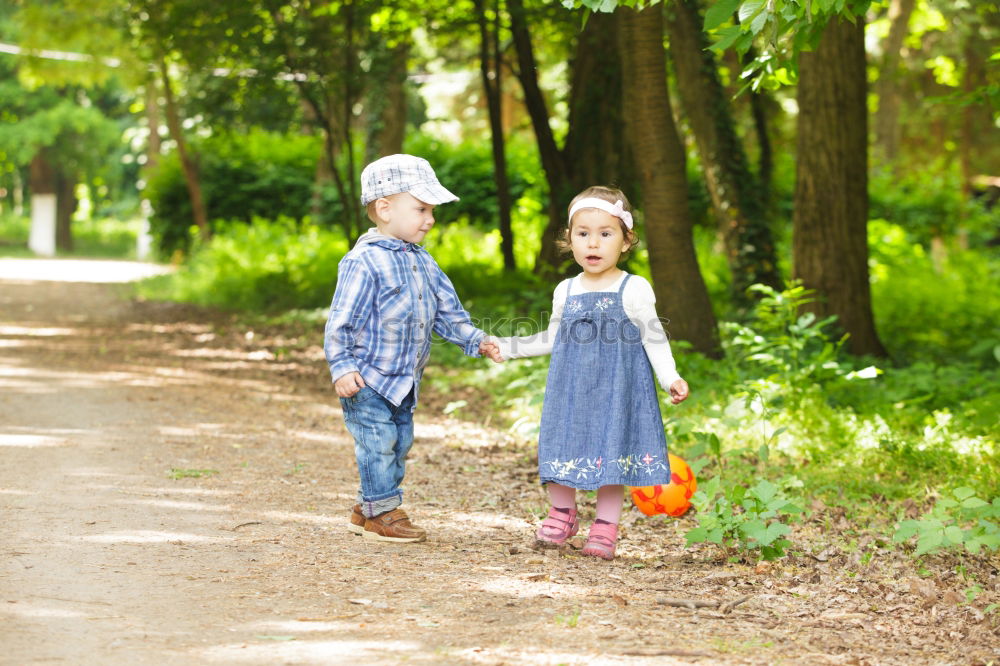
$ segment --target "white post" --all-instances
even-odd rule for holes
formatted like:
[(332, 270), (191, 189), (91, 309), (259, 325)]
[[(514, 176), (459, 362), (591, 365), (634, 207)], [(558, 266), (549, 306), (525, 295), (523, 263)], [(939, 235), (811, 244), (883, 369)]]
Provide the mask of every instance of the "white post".
[(46, 256), (54, 256), (56, 252), (56, 194), (33, 194), (31, 198), (31, 226), (28, 245), (30, 250), (39, 255)]
[(142, 219), (141, 226), (137, 239), (137, 249), (136, 247), (137, 260), (142, 261), (146, 261), (150, 259), (153, 253), (153, 238), (150, 232), (150, 226), (149, 219), (152, 213), (152, 207), (148, 199), (142, 198), (140, 206)]

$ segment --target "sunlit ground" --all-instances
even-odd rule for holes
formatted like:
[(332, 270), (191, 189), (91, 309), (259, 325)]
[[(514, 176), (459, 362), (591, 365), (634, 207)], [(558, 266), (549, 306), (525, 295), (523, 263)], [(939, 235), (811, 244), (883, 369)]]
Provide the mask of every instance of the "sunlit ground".
[(119, 283), (130, 282), (174, 271), (174, 267), (142, 262), (114, 260), (110, 261), (79, 259), (40, 259), (0, 258), (0, 279), (30, 281), (82, 282), (93, 283)]

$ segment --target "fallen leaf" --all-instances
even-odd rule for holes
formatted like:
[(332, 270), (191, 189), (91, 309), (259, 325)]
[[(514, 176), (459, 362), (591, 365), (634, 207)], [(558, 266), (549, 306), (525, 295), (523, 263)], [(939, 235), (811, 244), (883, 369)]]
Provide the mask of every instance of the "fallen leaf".
[(947, 604), (956, 605), (960, 605), (965, 602), (965, 598), (960, 594), (954, 590), (949, 590), (942, 596), (942, 601)]

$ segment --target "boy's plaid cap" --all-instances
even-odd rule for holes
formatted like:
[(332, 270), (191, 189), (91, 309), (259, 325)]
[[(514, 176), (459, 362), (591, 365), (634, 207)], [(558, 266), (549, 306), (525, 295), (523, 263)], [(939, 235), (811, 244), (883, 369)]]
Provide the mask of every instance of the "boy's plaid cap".
[(361, 204), (366, 205), (377, 199), (399, 193), (407, 192), (424, 203), (435, 205), (456, 201), (460, 199), (441, 185), (427, 160), (407, 154), (396, 154), (381, 158), (366, 166), (361, 175)]

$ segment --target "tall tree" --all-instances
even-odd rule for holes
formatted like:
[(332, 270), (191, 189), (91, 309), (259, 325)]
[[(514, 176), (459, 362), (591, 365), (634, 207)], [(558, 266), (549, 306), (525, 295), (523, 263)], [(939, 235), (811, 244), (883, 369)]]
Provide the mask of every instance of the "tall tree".
[(500, 1), (496, 0), (489, 17), (484, 0), (474, 0), (480, 35), (480, 72), (487, 103), (490, 127), (493, 163), (499, 213), (499, 228), (501, 235), (501, 247), (505, 270), (516, 270), (511, 223), (512, 202), (507, 171), (504, 130), (502, 116), (502, 52), (500, 46), (501, 14)]
[(882, 54), (875, 91), (877, 95), (878, 105), (875, 117), (875, 145), (883, 160), (888, 163), (894, 162), (898, 157), (900, 144), (900, 134), (899, 117), (901, 101), (900, 84), (901, 78), (900, 65), (902, 58), (901, 50), (908, 31), (909, 22), (917, 0), (891, 0), (888, 10), (889, 32), (882, 44)]
[(695, 349), (711, 356), (720, 355), (716, 321), (698, 264), (692, 237), (692, 221), (689, 210), (684, 148), (674, 125), (668, 90), (663, 42), (664, 27), (662, 6), (654, 6), (643, 10), (621, 9), (619, 37), (623, 64), (623, 96), (629, 100), (629, 111), (626, 117), (626, 132), (636, 152), (638, 170), (643, 192), (644, 217), (653, 285), (661, 311), (672, 317), (667, 329), (674, 337), (689, 341)]
[(379, 86), (368, 86), (365, 92), (365, 99), (367, 123), (366, 162), (370, 162), (383, 156), (402, 153), (404, 144), (408, 105), (407, 82), (409, 59), (412, 45), (408, 34), (398, 38), (382, 34), (374, 34), (370, 48), (371, 67), (368, 73), (370, 78), (384, 82)]
[(718, 74), (718, 66), (702, 29), (703, 20), (698, 0), (674, 0), (667, 6), (667, 24), (670, 41), (670, 54), (674, 65), (680, 98), (697, 145), (703, 171), (719, 224), (732, 277), (732, 298), (737, 305), (747, 307), (750, 301), (746, 288), (755, 283), (762, 283), (777, 288), (781, 285), (772, 233), (766, 215), (758, 182), (750, 170), (742, 142), (737, 133), (728, 98)]
[(808, 288), (815, 289), (820, 298), (809, 307), (822, 315), (836, 315), (841, 327), (850, 334), (848, 346), (853, 353), (885, 356), (886, 352), (875, 330), (870, 295), (867, 237), (868, 192), (867, 187), (867, 88), (863, 22), (836, 18), (828, 22), (815, 52), (805, 52), (800, 55), (799, 68), (796, 179), (793, 222), (793, 273)]
[(568, 133), (561, 148), (552, 129), (547, 102), (539, 84), (528, 14), (522, 0), (508, 0), (512, 37), (518, 60), (517, 76), (522, 86), (525, 104), (531, 120), (549, 192), (547, 211), (548, 218), (535, 268), (536, 273), (555, 275), (565, 260), (556, 242), (566, 225), (566, 209), (573, 196), (586, 187), (595, 184), (615, 184), (627, 178), (633, 169), (622, 131), (624, 114), (620, 57), (616, 44), (618, 15), (598, 14), (591, 16), (577, 37), (571, 61), (571, 87), (569, 95)]
[[(56, 250), (72, 251), (71, 219), (77, 207), (76, 185), (100, 173), (107, 182), (120, 155), (121, 129), (111, 117), (125, 115), (120, 82), (112, 79), (112, 70), (125, 70), (116, 59), (81, 56), (74, 59), (39, 58), (32, 55), (51, 45), (53, 38), (67, 50), (104, 40), (107, 55), (112, 55), (122, 40), (116, 38), (117, 25), (93, 20), (91, 13), (106, 18), (110, 0), (89, 8), (84, 20), (63, 16), (60, 3), (24, 4), (14, 13), (8, 7), (0, 12), (4, 38), (18, 42), (23, 50), (16, 63), (7, 56), (2, 77), (5, 81), (0, 96), (1, 115), (11, 123), (0, 127), (0, 148), (14, 164), (29, 165), (29, 187), (35, 204), (32, 213), (32, 238), (37, 240), (51, 235)], [(49, 247), (50, 241), (41, 241), (37, 247)], [(50, 220), (45, 219), (50, 211), (54, 217)]]

